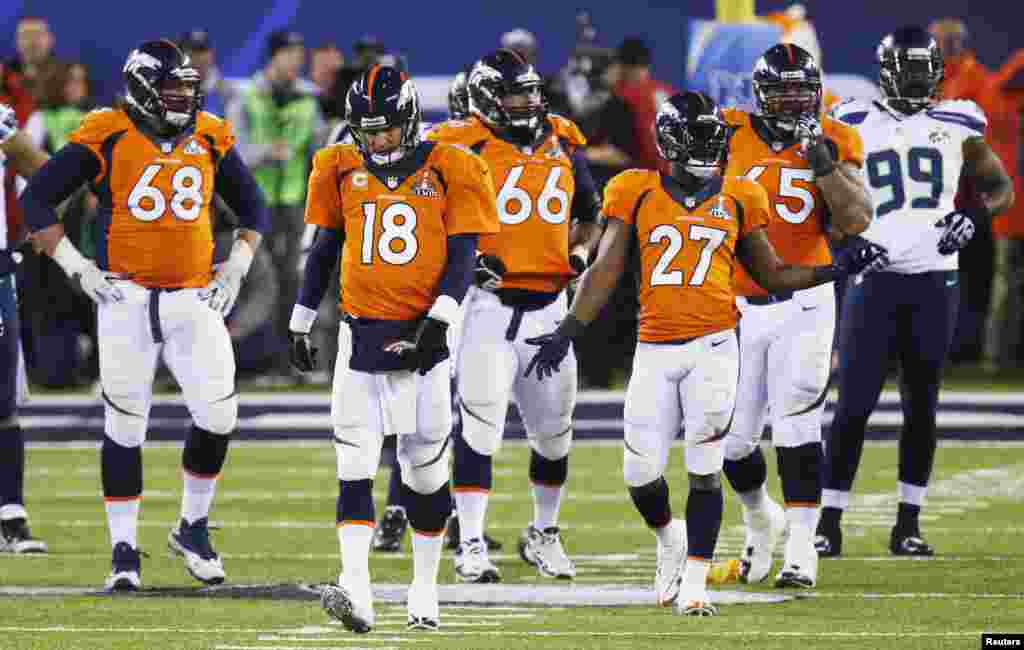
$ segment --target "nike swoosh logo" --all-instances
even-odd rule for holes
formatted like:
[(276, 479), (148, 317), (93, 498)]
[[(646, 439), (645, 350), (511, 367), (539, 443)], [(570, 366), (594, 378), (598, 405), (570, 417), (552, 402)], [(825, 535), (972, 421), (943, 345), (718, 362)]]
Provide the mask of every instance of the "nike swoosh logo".
[(819, 307), (817, 306), (813, 306), (809, 307), (801, 307), (803, 312), (806, 312), (815, 310)]
[(957, 281), (956, 280), (946, 281), (946, 286), (949, 287), (955, 286), (957, 283)]
[(717, 347), (724, 343), (728, 341), (730, 339), (724, 339), (717, 342), (713, 342), (711, 343), (711, 347)]

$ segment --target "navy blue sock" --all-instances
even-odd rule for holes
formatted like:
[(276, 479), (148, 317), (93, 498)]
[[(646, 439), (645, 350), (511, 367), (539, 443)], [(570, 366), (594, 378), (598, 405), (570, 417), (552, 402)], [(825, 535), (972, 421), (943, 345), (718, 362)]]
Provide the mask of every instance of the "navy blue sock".
[(745, 493), (759, 488), (765, 484), (767, 476), (767, 464), (759, 444), (752, 453), (741, 459), (733, 461), (728, 459), (724, 461), (723, 470), (730, 484), (736, 493)]
[(20, 426), (16, 426), (0, 428), (0, 505), (16, 504), (23, 505), (24, 501), (23, 493), (25, 456), (24, 451), (24, 435)]
[(198, 478), (214, 478), (219, 475), (225, 462), (230, 436), (215, 434), (193, 425), (186, 438), (182, 456), (182, 465), (185, 471)]
[(493, 485), (493, 462), (491, 456), (479, 454), (465, 441), (462, 435), (454, 436), (454, 449), (453, 486), (456, 491), (463, 489), (491, 491)]
[(104, 496), (108, 498), (129, 498), (138, 497), (142, 494), (143, 482), (142, 446), (130, 447), (123, 447), (105, 435), (101, 451), (101, 471)]
[(372, 478), (355, 481), (347, 481), (339, 480), (339, 494), (337, 502), (336, 520), (337, 524), (348, 523), (361, 523), (373, 527), (376, 521), (374, 504), (372, 496), (373, 482)]
[(722, 489), (708, 490), (699, 490), (690, 488), (686, 506), (686, 515), (688, 546), (688, 556), (712, 561), (721, 525), (724, 505)]
[(816, 507), (820, 504), (822, 488), (822, 477), (821, 466), (823, 458), (823, 450), (820, 441), (795, 447), (776, 447), (778, 466), (784, 499), (787, 506), (808, 507)]
[(452, 511), (452, 498), (450, 492), (449, 485), (445, 484), (435, 492), (430, 494), (421, 494), (403, 484), (403, 501), (406, 505), (406, 510), (410, 525), (418, 533), (429, 535), (438, 535), (444, 532), (447, 520)]
[(907, 531), (915, 535), (919, 535), (919, 520), (920, 506), (904, 502), (898, 503), (897, 523), (896, 527), (902, 531)]
[(402, 497), (402, 477), (401, 466), (396, 453), (392, 464), (388, 487), (387, 500), (386, 507), (403, 506)]
[(638, 487), (629, 487), (629, 493), (634, 504), (648, 526), (655, 529), (662, 528), (670, 523), (672, 519), (672, 515), (668, 485), (664, 477), (660, 477), (654, 481)]
[(560, 487), (564, 485), (567, 479), (568, 471), (568, 455), (558, 460), (549, 460), (531, 448), (531, 453), (529, 469), (529, 476), (531, 483), (553, 487)]

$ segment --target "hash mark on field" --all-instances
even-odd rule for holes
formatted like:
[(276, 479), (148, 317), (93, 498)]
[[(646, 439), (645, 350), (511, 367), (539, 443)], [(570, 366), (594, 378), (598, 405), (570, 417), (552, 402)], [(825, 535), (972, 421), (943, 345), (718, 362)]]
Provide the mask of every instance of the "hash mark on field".
[(1024, 593), (993, 593), (989, 594), (981, 593), (897, 593), (851, 593), (833, 592), (825, 593), (812, 591), (804, 593), (804, 597), (837, 599), (848, 598), (875, 599), (926, 599), (930, 598), (951, 599), (1002, 599), (1013, 600), (1024, 599)]
[[(261, 645), (257, 646), (247, 645), (227, 645), (221, 644), (214, 647), (218, 650), (308, 650), (309, 646), (269, 646)], [(398, 650), (398, 646), (314, 646), (322, 650)], [(367, 641), (371, 639), (360, 639), (360, 642)]]

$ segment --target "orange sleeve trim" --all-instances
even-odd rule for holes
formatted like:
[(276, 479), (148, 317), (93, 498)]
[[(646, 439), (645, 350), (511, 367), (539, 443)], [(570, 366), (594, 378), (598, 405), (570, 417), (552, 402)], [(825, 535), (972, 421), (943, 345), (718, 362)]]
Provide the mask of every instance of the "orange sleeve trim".
[(357, 525), (366, 526), (371, 528), (375, 528), (375, 522), (366, 520), (345, 520), (337, 523), (337, 528), (349, 525)]
[(788, 508), (816, 508), (820, 505), (818, 502), (800, 501), (785, 501), (785, 506)]
[(142, 497), (140, 494), (139, 496), (123, 497), (104, 497), (104, 502), (122, 502), (141, 501)]
[(469, 486), (463, 486), (461, 487), (456, 487), (452, 490), (456, 493), (472, 493), (489, 494), (490, 490), (481, 487)]

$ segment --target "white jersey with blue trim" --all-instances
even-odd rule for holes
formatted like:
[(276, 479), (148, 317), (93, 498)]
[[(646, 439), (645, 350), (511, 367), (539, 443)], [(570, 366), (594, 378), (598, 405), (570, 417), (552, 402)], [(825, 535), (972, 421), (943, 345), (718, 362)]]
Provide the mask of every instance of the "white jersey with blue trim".
[(906, 115), (878, 101), (866, 102), (853, 100), (839, 105), (832, 112), (836, 118), (857, 128), (864, 142), (866, 185), (873, 203), (873, 220), (862, 236), (887, 248), (892, 263), (888, 271), (910, 274), (958, 268), (958, 253), (942, 256), (936, 246), (944, 230), (934, 225), (955, 208), (954, 200), (958, 190), (963, 158), (962, 147), (965, 139), (984, 135), (987, 119), (983, 112), (972, 100), (944, 100), (912, 115)]
[(5, 181), (6, 175), (6, 156), (0, 151), (0, 250), (6, 249), (8, 245), (7, 219), (6, 208), (6, 185)]

